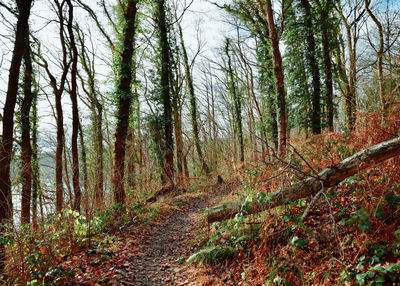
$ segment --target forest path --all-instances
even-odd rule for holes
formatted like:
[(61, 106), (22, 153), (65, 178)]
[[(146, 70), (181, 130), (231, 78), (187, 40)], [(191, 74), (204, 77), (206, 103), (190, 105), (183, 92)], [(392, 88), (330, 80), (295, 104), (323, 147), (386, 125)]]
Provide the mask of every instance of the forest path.
[(224, 184), (215, 187), (208, 193), (200, 197), (189, 198), (179, 211), (172, 211), (168, 217), (157, 225), (152, 227), (144, 234), (142, 234), (144, 238), (136, 245), (134, 237), (126, 236), (123, 241), (128, 249), (134, 249), (129, 258), (118, 270), (117, 285), (144, 285), (148, 286), (155, 285), (191, 285), (192, 277), (194, 273), (190, 271), (190, 266), (181, 262), (192, 250), (188, 242), (193, 236), (194, 229), (201, 214), (201, 210), (213, 204), (215, 199), (231, 192), (233, 188), (233, 184)]

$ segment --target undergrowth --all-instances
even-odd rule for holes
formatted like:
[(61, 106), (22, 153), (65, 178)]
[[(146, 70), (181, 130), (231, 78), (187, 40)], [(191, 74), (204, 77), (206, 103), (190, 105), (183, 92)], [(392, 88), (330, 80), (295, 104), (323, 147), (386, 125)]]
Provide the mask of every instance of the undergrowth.
[[(125, 211), (121, 217), (115, 214), (120, 212), (121, 206), (116, 205), (103, 211), (99, 211), (88, 218), (75, 211), (68, 209), (57, 215), (49, 215), (46, 220), (15, 228), (10, 225), (6, 226), (7, 230), (5, 235), (1, 237), (0, 243), (4, 243), (6, 247), (8, 260), (5, 274), (0, 280), (1, 285), (76, 285), (78, 281), (77, 274), (88, 272), (88, 266), (82, 261), (76, 261), (77, 257), (92, 257), (95, 262), (109, 261), (113, 256), (117, 255), (119, 244), (118, 233), (130, 233), (139, 232), (144, 228), (152, 226), (154, 221), (158, 219), (168, 212), (180, 210), (180, 205), (194, 193), (188, 193), (172, 199), (163, 199), (153, 204), (147, 204), (137, 201), (133, 201), (124, 206)], [(107, 284), (112, 277), (103, 277), (94, 270), (95, 281)]]
[[(199, 236), (198, 245), (202, 249), (191, 256), (190, 262), (201, 262), (209, 265), (203, 270), (207, 276), (216, 273), (226, 281), (234, 284), (255, 285), (394, 285), (400, 284), (400, 179), (399, 158), (394, 158), (348, 178), (336, 187), (324, 190), (311, 208), (304, 220), (302, 217), (312, 198), (307, 198), (255, 215), (245, 216), (246, 204), (255, 200), (264, 203), (268, 201), (270, 192), (286, 186), (333, 165), (361, 150), (378, 143), (398, 136), (400, 132), (400, 119), (398, 114), (388, 114), (384, 122), (379, 114), (359, 114), (355, 131), (344, 133), (333, 133), (312, 137), (304, 145), (304, 139), (292, 138), (292, 145), (296, 147), (284, 161), (277, 160), (267, 161), (262, 164), (247, 166), (241, 173), (242, 186), (236, 190), (233, 196), (226, 197), (224, 201), (244, 199), (241, 213), (231, 220), (213, 224), (207, 236)], [(230, 249), (229, 255), (216, 255), (224, 249)], [(248, 239), (237, 242), (237, 238), (246, 234)]]

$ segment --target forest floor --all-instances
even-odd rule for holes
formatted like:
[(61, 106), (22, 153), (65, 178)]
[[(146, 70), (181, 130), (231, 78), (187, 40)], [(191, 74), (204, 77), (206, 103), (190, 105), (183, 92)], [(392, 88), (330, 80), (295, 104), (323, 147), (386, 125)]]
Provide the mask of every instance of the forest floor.
[[(206, 188), (202, 190), (192, 190), (180, 196), (177, 204), (168, 207), (168, 211), (161, 213), (141, 227), (127, 228), (113, 233), (113, 243), (91, 254), (86, 251), (81, 252), (67, 261), (64, 265), (69, 269), (74, 268), (75, 278), (65, 285), (159, 285), (212, 285), (213, 278), (208, 279), (204, 274), (202, 267), (185, 263), (186, 259), (197, 249), (195, 240), (199, 230), (207, 232), (207, 222), (202, 214), (202, 210), (215, 204), (223, 197), (232, 192), (237, 183), (224, 183)], [(207, 233), (201, 234), (207, 238)]]
[[(294, 166), (293, 170), (278, 160), (263, 164), (251, 161), (243, 168), (222, 173), (225, 178), (233, 174), (235, 182), (214, 185), (202, 180), (185, 184), (186, 192), (171, 193), (151, 204), (144, 203), (150, 193), (134, 193), (128, 200), (123, 216), (114, 216), (117, 206), (104, 210), (88, 223), (79, 213), (68, 210), (40, 224), (26, 229), (27, 235), (14, 238), (14, 247), (10, 248), (11, 263), (7, 285), (86, 285), (90, 286), (107, 285), (255, 285), (400, 285), (400, 167), (400, 157), (393, 158), (347, 178), (337, 186), (324, 190), (318, 198), (309, 197), (254, 215), (238, 215), (233, 219), (207, 225), (204, 209), (222, 202), (241, 201), (250, 202), (264, 197), (271, 192), (298, 180), (311, 173), (332, 166), (361, 150), (391, 138), (395, 131), (400, 129), (400, 120), (391, 120), (395, 126), (391, 129), (382, 131), (378, 120), (368, 120), (379, 125), (373, 129), (377, 136), (369, 136), (367, 132), (348, 134), (333, 133), (309, 139), (306, 144), (295, 142), (298, 149), (291, 157), (290, 166)], [(26, 256), (16, 260), (21, 253)], [(294, 154), (303, 154), (298, 159)], [(33, 281), (27, 284), (19, 281)]]
[(194, 231), (201, 218), (202, 209), (214, 204), (219, 197), (226, 195), (232, 191), (232, 184), (223, 184), (212, 189), (200, 197), (193, 197), (188, 199), (184, 204), (179, 211), (172, 211), (164, 218), (156, 223), (139, 236), (142, 238), (138, 240), (136, 234), (119, 234), (121, 244), (124, 245), (124, 251), (128, 251), (129, 258), (122, 265), (118, 266), (115, 277), (115, 283), (118, 285), (198, 285), (199, 282), (193, 281), (195, 268), (185, 263), (186, 258), (193, 252), (193, 247), (190, 242), (195, 235)]

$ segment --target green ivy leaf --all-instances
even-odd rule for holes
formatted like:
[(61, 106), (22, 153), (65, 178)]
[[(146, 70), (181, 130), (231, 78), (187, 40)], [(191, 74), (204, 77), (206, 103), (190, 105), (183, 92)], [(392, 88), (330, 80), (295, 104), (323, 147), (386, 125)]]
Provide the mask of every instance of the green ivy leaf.
[(361, 274), (357, 274), (356, 277), (357, 281), (361, 282), (360, 283), (364, 281), (368, 274), (367, 273), (363, 273)]
[(384, 249), (380, 248), (378, 249), (377, 250), (376, 248), (375, 253), (378, 257), (382, 257), (386, 252)]
[(366, 220), (364, 221), (358, 225), (360, 231), (363, 233), (368, 229), (370, 228), (371, 224), (368, 220)]

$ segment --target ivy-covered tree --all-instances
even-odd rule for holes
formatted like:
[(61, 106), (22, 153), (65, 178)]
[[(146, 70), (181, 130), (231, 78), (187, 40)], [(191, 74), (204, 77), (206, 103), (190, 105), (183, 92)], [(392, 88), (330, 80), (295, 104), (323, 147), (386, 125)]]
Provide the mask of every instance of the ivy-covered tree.
[(30, 117), (30, 111), (34, 97), (34, 94), (32, 89), (33, 81), (32, 53), (30, 47), (29, 36), (27, 40), (28, 46), (24, 56), (24, 69), (23, 92), (24, 95), (21, 101), (20, 107), (21, 127), (21, 150), (22, 168), (21, 173), (22, 178), (21, 211), (21, 224), (28, 224), (30, 221), (32, 182), (32, 151), (30, 135), (31, 128)]
[(257, 41), (256, 50), (258, 63), (258, 87), (260, 95), (259, 100), (261, 104), (254, 98), (260, 119), (260, 123), (259, 126), (261, 130), (261, 134), (264, 141), (262, 145), (263, 151), (265, 147), (269, 148), (267, 140), (267, 133), (269, 134), (274, 146), (277, 151), (278, 147), (278, 138), (277, 103), (276, 81), (273, 69), (271, 67), (273, 64), (271, 43), (269, 37), (269, 30), (268, 23), (258, 7), (257, 1), (251, 0), (237, 0), (230, 4), (226, 4), (222, 6), (227, 12), (240, 19), (251, 32)]
[(225, 69), (226, 75), (228, 82), (228, 91), (232, 99), (234, 109), (235, 123), (236, 132), (240, 150), (240, 161), (244, 163), (244, 140), (243, 136), (242, 115), (242, 99), (240, 93), (236, 84), (237, 80), (232, 60), (232, 44), (230, 38), (226, 38), (224, 45), (224, 54), (226, 58)]
[(116, 116), (117, 120), (117, 124), (115, 136), (114, 159), (115, 160), (113, 176), (113, 181), (114, 203), (123, 206), (126, 196), (124, 186), (125, 163), (126, 141), (129, 124), (129, 118), (133, 96), (132, 88), (134, 60), (135, 45), (134, 47), (136, 29), (138, 6), (138, 0), (126, 0), (119, 2), (119, 9), (121, 17), (121, 24), (122, 28), (121, 37), (120, 48), (116, 63), (117, 67), (115, 96), (117, 100), (117, 111)]
[(281, 50), (280, 49), (280, 40), (282, 31), (278, 32), (276, 22), (275, 24), (274, 12), (271, 0), (257, 0), (258, 7), (262, 14), (268, 25), (269, 38), (271, 43), (271, 47), (273, 62), (273, 66), (276, 83), (277, 97), (279, 112), (280, 128), (279, 132), (280, 136), (279, 137), (280, 143), (279, 145), (280, 153), (283, 157), (286, 153), (287, 141), (287, 120), (286, 91), (284, 74)]
[(39, 122), (38, 113), (38, 95), (39, 91), (38, 89), (38, 85), (33, 72), (33, 81), (32, 79), (33, 87), (33, 95), (30, 118), (31, 126), (31, 147), (32, 155), (31, 159), (32, 177), (31, 205), (32, 217), (32, 222), (36, 222), (38, 215), (38, 201), (41, 196), (41, 191), (40, 168), (40, 163), (38, 141), (38, 120)]
[(332, 57), (333, 52), (336, 48), (337, 42), (335, 35), (338, 31), (337, 17), (334, 9), (336, 0), (314, 0), (317, 8), (318, 14), (316, 18), (319, 24), (322, 52), (324, 81), (325, 91), (324, 90), (326, 105), (326, 123), (329, 131), (334, 131), (334, 118), (335, 110), (333, 85), (334, 73), (334, 67)]
[(171, 97), (170, 82), (171, 73), (170, 48), (168, 36), (169, 35), (170, 23), (168, 23), (167, 8), (167, 0), (155, 0), (155, 20), (157, 27), (158, 42), (160, 53), (160, 70), (159, 68), (160, 76), (161, 97), (163, 108), (163, 121), (165, 152), (164, 168), (167, 176), (171, 180), (174, 176), (174, 153), (173, 130), (172, 110)]
[(295, 8), (298, 8), (299, 3), (293, 3), (291, 7), (287, 10), (285, 21), (285, 25), (286, 33), (283, 34), (286, 46), (285, 50), (286, 54), (284, 61), (284, 66), (287, 82), (290, 89), (288, 95), (290, 124), (293, 126), (303, 127), (307, 133), (311, 125), (313, 114), (312, 110), (311, 93), (309, 87), (309, 76), (306, 57), (307, 51), (305, 40), (307, 32), (307, 30), (300, 20), (297, 18)]

